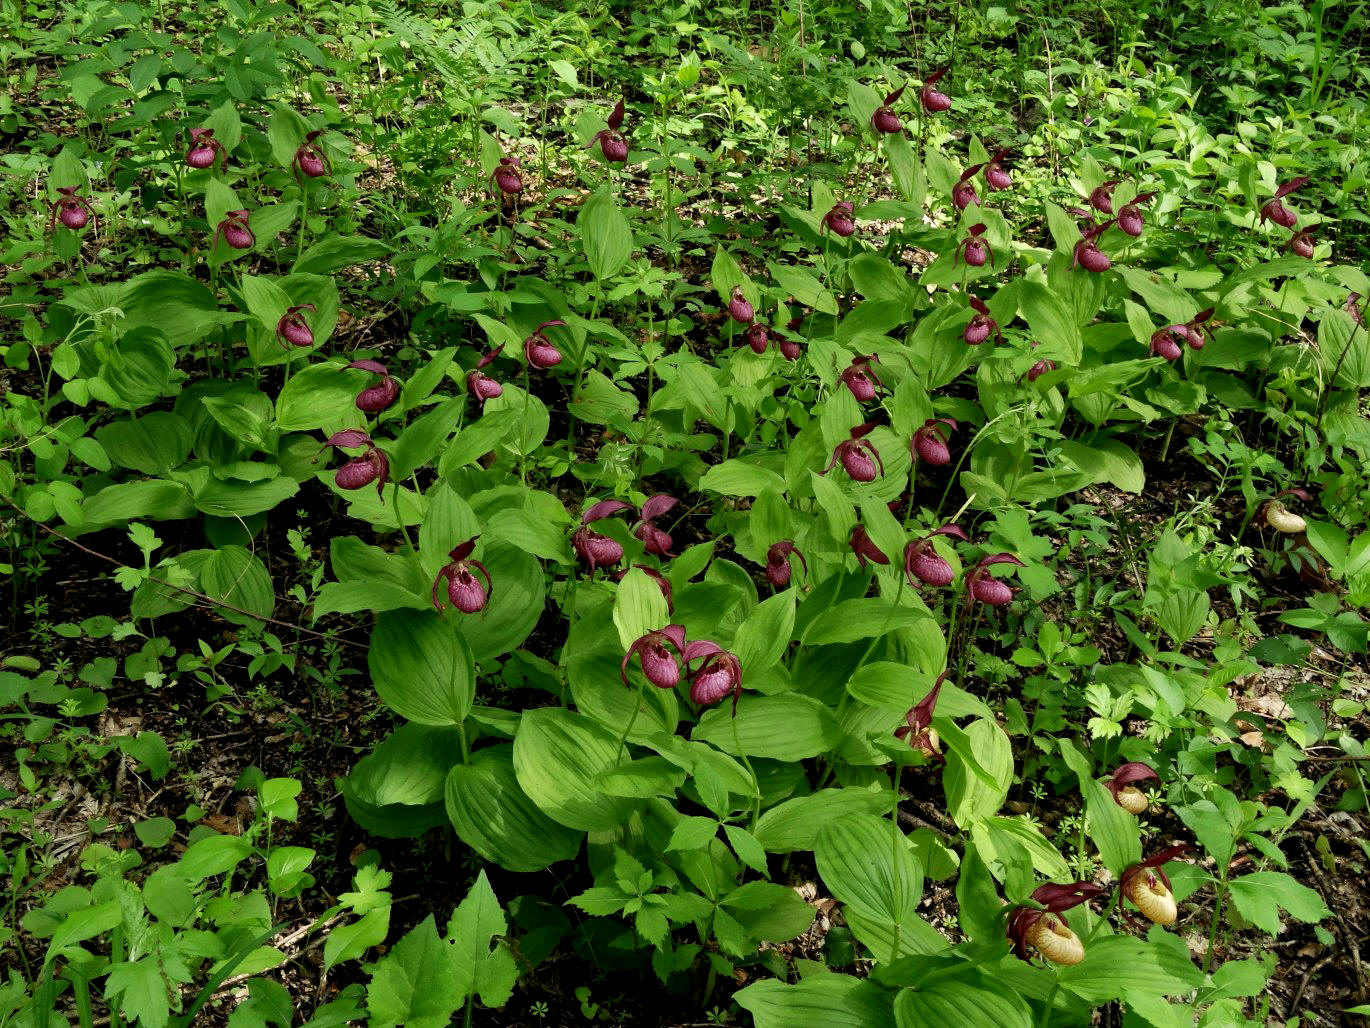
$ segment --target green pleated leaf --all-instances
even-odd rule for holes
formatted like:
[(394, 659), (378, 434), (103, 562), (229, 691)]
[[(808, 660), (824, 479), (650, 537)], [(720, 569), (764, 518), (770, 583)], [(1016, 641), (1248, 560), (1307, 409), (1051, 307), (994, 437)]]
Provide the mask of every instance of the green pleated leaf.
[(744, 695), (739, 702), (735, 718), (728, 700), (705, 713), (692, 732), (691, 740), (708, 742), (727, 753), (787, 761), (797, 761), (823, 753), (837, 744), (841, 734), (835, 718), (828, 707), (813, 698), (795, 693), (782, 693), (771, 696)]
[(479, 750), (473, 755), (469, 764), (453, 767), (446, 780), (445, 799), (448, 816), (461, 840), (482, 857), (508, 870), (525, 872), (541, 870), (558, 861), (575, 857), (583, 834), (558, 824), (541, 811), (521, 788), (514, 768), (513, 745), (502, 744)]
[(588, 717), (559, 708), (547, 707), (525, 712), (514, 741), (513, 760), (519, 785), (533, 802), (548, 816), (561, 825), (582, 831), (600, 831), (621, 827), (636, 805), (632, 800), (606, 795), (591, 785), (596, 776), (616, 765), (619, 753), (618, 739)]
[(377, 693), (385, 704), (400, 715), (422, 724), (444, 726), (460, 724), (470, 711), (474, 697), (474, 671), (472, 654), (462, 634), (434, 611), (400, 609), (381, 613), (372, 634), (368, 664)]

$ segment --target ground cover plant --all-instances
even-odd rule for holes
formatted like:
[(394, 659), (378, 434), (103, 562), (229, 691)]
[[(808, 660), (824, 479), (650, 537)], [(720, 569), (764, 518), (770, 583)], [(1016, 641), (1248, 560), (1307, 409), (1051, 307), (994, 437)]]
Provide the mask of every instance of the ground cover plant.
[(5, 7), (0, 325), (0, 563), (10, 600), (0, 661), (0, 1026), (727, 1024), (768, 1026), (1339, 1024), (1370, 1014), (1365, 971), (1370, 458), (1364, 5), (1036, 5), (492, 3), (151, 5), (129, 2)]

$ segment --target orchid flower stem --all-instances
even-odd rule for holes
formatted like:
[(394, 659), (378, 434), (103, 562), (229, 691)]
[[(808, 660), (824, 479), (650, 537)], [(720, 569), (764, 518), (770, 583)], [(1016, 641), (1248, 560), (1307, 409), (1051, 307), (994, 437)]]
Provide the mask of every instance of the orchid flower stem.
[(1227, 888), (1227, 868), (1224, 867), (1218, 882), (1213, 912), (1209, 928), (1206, 951), (1203, 963), (1203, 970), (1206, 975), (1211, 965), (1216, 941), (1217, 932), (1224, 906)]
[(752, 779), (754, 791), (753, 802), (748, 829), (750, 833), (755, 830), (756, 823), (759, 817), (761, 801), (761, 790), (759, 780), (741, 743), (735, 714), (731, 720), (734, 740), (738, 754)]
[(404, 539), (408, 551), (413, 555), (416, 551), (403, 518), (400, 511), (399, 498), (399, 483), (391, 483), (392, 493), (392, 505), (398, 527)]
[(309, 211), (309, 194), (307, 184), (301, 182), (301, 210), (300, 223), (297, 241), (297, 249), (296, 262), (298, 263), (303, 250), (307, 231), (307, 219)]
[(643, 697), (644, 686), (641, 680), (634, 694), (633, 710), (630, 717), (620, 738), (617, 749), (616, 766), (620, 766), (626, 751), (627, 741), (641, 710)]

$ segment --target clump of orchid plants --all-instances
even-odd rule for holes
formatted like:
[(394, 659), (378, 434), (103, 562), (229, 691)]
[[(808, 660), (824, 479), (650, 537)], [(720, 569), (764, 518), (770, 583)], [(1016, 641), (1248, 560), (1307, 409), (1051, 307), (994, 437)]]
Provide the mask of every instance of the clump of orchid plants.
[(970, 345), (980, 345), (993, 334), (997, 343), (1001, 342), (1003, 337), (997, 322), (990, 314), (988, 306), (976, 296), (970, 296), (967, 301), (975, 313), (971, 320), (963, 331), (963, 341)]
[(783, 589), (789, 585), (792, 575), (792, 557), (798, 557), (806, 576), (808, 572), (807, 562), (803, 554), (791, 540), (782, 540), (771, 545), (767, 551), (766, 578), (774, 589)]
[(378, 449), (367, 433), (359, 429), (349, 429), (335, 433), (327, 439), (325, 445), (346, 449), (365, 447), (362, 455), (349, 460), (338, 468), (335, 477), (335, 484), (342, 490), (357, 490), (375, 482), (378, 496), (382, 495), (384, 486), (388, 480), (389, 466), (387, 456)]
[(1111, 268), (1111, 259), (1100, 250), (1097, 244), (1098, 237), (1114, 224), (1113, 218), (1107, 221), (1084, 230), (1080, 241), (1075, 244), (1071, 269), (1082, 266), (1088, 271), (1098, 274)]
[(1091, 882), (1075, 882), (1067, 884), (1048, 884), (1040, 886), (1032, 892), (1031, 898), (1036, 905), (1019, 905), (1013, 908), (1007, 922), (1007, 935), (1016, 955), (1023, 960), (1029, 960), (1029, 948), (1034, 949), (1050, 962), (1062, 965), (1079, 964), (1084, 958), (1084, 944), (1059, 915), (1066, 910), (1104, 895), (1108, 890)]
[(524, 355), (529, 365), (540, 370), (547, 370), (560, 364), (563, 359), (562, 353), (545, 335), (544, 330), (551, 327), (564, 326), (565, 322), (559, 318), (539, 324), (533, 333), (524, 340)]
[(493, 363), (503, 348), (503, 342), (483, 354), (472, 371), (466, 377), (467, 390), (471, 396), (479, 401), (482, 407), (487, 400), (501, 396), (503, 391), (501, 383), (485, 374), (483, 369)]
[(877, 466), (881, 475), (884, 471), (883, 463), (877, 450), (866, 437), (877, 426), (870, 422), (851, 428), (849, 438), (839, 443), (834, 449), (830, 463), (824, 468), (824, 474), (840, 462), (844, 470), (854, 482), (871, 482), (877, 477)]
[(400, 391), (400, 384), (390, 376), (385, 365), (375, 360), (364, 359), (351, 362), (346, 367), (365, 371), (381, 376), (381, 381), (360, 391), (355, 399), (355, 404), (358, 409), (366, 413), (377, 414), (390, 408), (397, 401)]
[(893, 105), (898, 102), (907, 87), (907, 83), (886, 95), (882, 103), (873, 113), (870, 120), (871, 126), (877, 133), (892, 134), (901, 132), (903, 127), (900, 119), (893, 109)]
[(839, 378), (859, 403), (867, 403), (875, 399), (877, 392), (877, 386), (883, 387), (883, 383), (871, 365), (879, 359), (873, 355), (855, 357), (847, 368), (843, 370)]
[(571, 538), (571, 544), (576, 554), (587, 566), (592, 575), (597, 568), (609, 567), (623, 559), (623, 547), (615, 540), (594, 531), (588, 525), (622, 511), (632, 509), (631, 505), (621, 500), (611, 499), (597, 502), (589, 507), (583, 514), (580, 525)]
[(305, 137), (304, 141), (295, 151), (292, 161), (293, 168), (301, 175), (311, 178), (317, 178), (332, 172), (331, 161), (326, 152), (316, 141), (323, 133), (322, 129), (310, 131)]
[(994, 267), (993, 251), (983, 237), (988, 228), (985, 224), (979, 223), (970, 227), (968, 236), (958, 243), (954, 254), (953, 267), (963, 258), (970, 267), (982, 267), (987, 261)]
[(950, 563), (937, 553), (932, 541), (938, 536), (945, 536), (969, 542), (968, 534), (956, 524), (946, 524), (919, 539), (911, 541), (906, 545), (904, 553), (904, 569), (908, 584), (917, 590), (924, 584), (939, 587), (949, 586), (954, 578), (954, 571)]
[(950, 463), (951, 459), (948, 443), (949, 435), (959, 426), (954, 418), (934, 418), (926, 419), (922, 426), (912, 434), (910, 453), (915, 462), (921, 460), (925, 463), (935, 466), (944, 466)]
[(1119, 884), (1122, 895), (1136, 906), (1137, 910), (1152, 923), (1164, 926), (1173, 924), (1177, 917), (1177, 905), (1169, 881), (1161, 866), (1192, 848), (1187, 844), (1179, 844), (1158, 852), (1138, 863), (1127, 868), (1121, 875)]
[(664, 689), (674, 688), (681, 680), (681, 665), (686, 647), (684, 625), (672, 624), (658, 630), (647, 632), (633, 643), (623, 657), (620, 670), (621, 681), (628, 688), (627, 668), (634, 655), (639, 658), (644, 676), (652, 685)]
[(516, 195), (522, 192), (523, 186), (521, 175), (521, 161), (516, 156), (500, 156), (497, 164), (491, 173), (491, 177), (500, 191), (507, 195)]
[(905, 714), (905, 723), (894, 730), (894, 736), (908, 744), (910, 748), (940, 765), (945, 765), (946, 761), (941, 752), (939, 735), (931, 726), (932, 718), (942, 687), (950, 671), (944, 671), (938, 678), (928, 694)]
[(218, 224), (211, 243), (211, 250), (217, 245), (221, 235), (232, 249), (244, 250), (252, 248), (255, 244), (255, 236), (249, 224), (249, 212), (246, 208), (227, 212), (225, 216)]
[(306, 348), (314, 345), (314, 336), (312, 330), (301, 312), (306, 311), (315, 312), (314, 304), (303, 304), (289, 307), (278, 321), (275, 330), (275, 338), (281, 347), (287, 349), (291, 346)]
[(994, 565), (1009, 564), (1019, 566), (1025, 566), (1019, 558), (1007, 553), (999, 553), (983, 557), (966, 576), (967, 601), (972, 599), (991, 606), (1003, 606), (1012, 600), (1015, 590), (1002, 581), (991, 576), (990, 570)]
[(58, 221), (65, 227), (74, 231), (82, 229), (92, 220), (96, 220), (98, 226), (98, 219), (93, 208), (87, 199), (79, 195), (79, 187), (58, 187), (59, 198), (51, 202), (48, 230), (52, 231)]
[(1283, 198), (1304, 186), (1310, 180), (1306, 175), (1293, 179), (1279, 186), (1273, 197), (1262, 205), (1259, 211), (1259, 221), (1263, 224), (1267, 219), (1287, 229), (1294, 229), (1298, 220), (1296, 213), (1283, 204)]
[(598, 144), (604, 158), (611, 163), (625, 162), (628, 154), (628, 146), (626, 140), (619, 130), (624, 118), (625, 108), (624, 100), (620, 99), (607, 119), (606, 128), (598, 131), (583, 149), (588, 149)]
[(1109, 792), (1120, 807), (1135, 815), (1144, 814), (1148, 808), (1148, 801), (1145, 795), (1135, 783), (1148, 780), (1159, 781), (1159, 776), (1148, 764), (1133, 761), (1120, 765), (1104, 783)]
[(936, 71), (925, 80), (919, 94), (921, 106), (926, 113), (943, 113), (952, 106), (951, 98), (935, 88), (936, 84), (951, 70), (949, 65)]
[(851, 236), (856, 230), (856, 225), (854, 219), (854, 204), (849, 201), (839, 201), (824, 215), (821, 226), (822, 230), (829, 230), (839, 237), (846, 238)]
[(672, 537), (655, 524), (655, 519), (663, 515), (680, 503), (675, 497), (663, 494), (651, 496), (643, 505), (640, 514), (640, 519), (632, 530), (633, 535), (643, 543), (645, 552), (661, 558), (671, 558)]
[(221, 164), (221, 171), (226, 168), (228, 153), (220, 141), (215, 138), (215, 131), (211, 128), (190, 128), (191, 143), (185, 154), (185, 162), (190, 168), (200, 170), (211, 168), (217, 161)]
[[(449, 561), (438, 573), (432, 585), (432, 598), (435, 609), (441, 613), (442, 609), (439, 593), (440, 588), (445, 582), (448, 598), (452, 606), (464, 613), (471, 614), (483, 610), (493, 592), (493, 581), (489, 571), (482, 562), (471, 558), (477, 539), (473, 537), (453, 548), (449, 554)], [(483, 584), (472, 572), (473, 567), (485, 579)]]

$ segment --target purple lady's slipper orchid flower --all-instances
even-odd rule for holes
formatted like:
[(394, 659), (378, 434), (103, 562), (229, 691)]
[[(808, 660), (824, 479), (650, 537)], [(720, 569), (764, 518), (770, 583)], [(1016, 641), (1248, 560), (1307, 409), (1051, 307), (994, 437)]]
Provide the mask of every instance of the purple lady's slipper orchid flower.
[(1351, 316), (1357, 326), (1364, 326), (1367, 310), (1370, 309), (1370, 304), (1360, 304), (1361, 296), (1356, 292), (1350, 292), (1343, 306)]
[(612, 164), (625, 161), (628, 154), (628, 145), (623, 135), (618, 131), (623, 121), (625, 110), (624, 100), (620, 99), (607, 120), (607, 127), (597, 132), (584, 149), (588, 149), (598, 144), (605, 159)]
[(1136, 816), (1145, 813), (1148, 808), (1147, 798), (1134, 783), (1146, 780), (1160, 780), (1155, 770), (1145, 763), (1137, 762), (1128, 762), (1119, 766), (1103, 783), (1119, 806)]
[(951, 195), (954, 206), (962, 211), (972, 204), (980, 205), (980, 200), (972, 180), (984, 165), (976, 164), (967, 168), (952, 189)]
[(540, 370), (547, 370), (561, 363), (563, 356), (559, 349), (548, 339), (543, 330), (550, 327), (565, 326), (565, 322), (559, 319), (542, 322), (530, 336), (524, 340), (524, 354), (529, 365)]
[(770, 336), (768, 327), (760, 321), (754, 321), (749, 325), (745, 334), (745, 341), (754, 353), (758, 355), (763, 355), (770, 344)]
[(210, 248), (216, 247), (221, 235), (231, 248), (242, 250), (249, 249), (255, 245), (255, 236), (249, 225), (249, 212), (246, 208), (227, 212), (225, 217), (218, 223)]
[(649, 498), (643, 505), (639, 521), (632, 529), (632, 534), (643, 543), (645, 552), (661, 558), (668, 558), (675, 556), (670, 553), (672, 539), (670, 535), (656, 526), (655, 519), (663, 515), (680, 503), (676, 498), (662, 493)]
[(1213, 316), (1216, 308), (1210, 307), (1198, 313), (1183, 326), (1188, 345), (1193, 349), (1197, 350), (1202, 349), (1205, 344), (1204, 326)]
[(52, 231), (58, 221), (65, 227), (74, 231), (82, 229), (94, 218), (98, 229), (98, 219), (93, 208), (87, 200), (78, 193), (79, 187), (58, 187), (59, 199), (51, 202), (48, 230)]
[(940, 587), (950, 586), (954, 578), (954, 572), (949, 562), (939, 555), (933, 545), (934, 536), (943, 535), (965, 541), (969, 539), (965, 531), (955, 524), (946, 524), (920, 539), (907, 543), (904, 553), (904, 568), (908, 584), (916, 589), (921, 588), (920, 583)]
[(485, 401), (502, 395), (502, 385), (496, 380), (484, 374), (483, 369), (493, 363), (505, 345), (501, 343), (483, 354), (472, 371), (468, 373), (466, 380), (468, 392), (473, 398), (478, 400), (483, 408)]
[(1082, 239), (1075, 245), (1071, 269), (1082, 266), (1088, 271), (1098, 274), (1111, 268), (1111, 259), (1098, 248), (1096, 239), (1105, 231), (1114, 224), (1114, 220), (1110, 219), (1083, 232)]
[(1112, 215), (1114, 212), (1112, 200), (1112, 189), (1122, 180), (1108, 180), (1089, 193), (1088, 202), (1096, 210), (1107, 215)]
[(884, 474), (883, 463), (877, 450), (865, 437), (877, 426), (873, 423), (866, 423), (851, 429), (850, 438), (841, 442), (835, 447), (831, 460), (824, 470), (825, 474), (840, 462), (843, 468), (852, 480), (858, 482), (869, 482), (875, 480), (878, 465), (880, 474)]
[(331, 161), (324, 149), (315, 142), (323, 133), (322, 129), (309, 132), (304, 141), (294, 154), (292, 164), (299, 173), (307, 177), (316, 178), (332, 172)]
[(792, 567), (791, 556), (798, 557), (806, 576), (808, 572), (807, 563), (803, 554), (791, 540), (783, 540), (771, 545), (767, 552), (766, 578), (773, 588), (780, 589), (787, 587), (792, 577)]
[(1150, 338), (1150, 353), (1173, 362), (1181, 357), (1183, 352), (1180, 344), (1187, 341), (1185, 325), (1181, 324), (1172, 324), (1157, 330)]
[(686, 646), (684, 625), (673, 624), (656, 631), (649, 631), (633, 643), (625, 654), (621, 663), (620, 676), (625, 687), (629, 687), (627, 668), (633, 656), (638, 655), (645, 678), (655, 686), (664, 689), (674, 688), (681, 679), (681, 667), (678, 658), (683, 659)]
[(618, 563), (623, 557), (623, 547), (615, 540), (595, 532), (588, 527), (593, 522), (623, 511), (632, 509), (631, 505), (621, 500), (612, 499), (597, 502), (589, 507), (582, 516), (581, 525), (571, 537), (571, 544), (579, 558), (586, 563), (591, 574), (599, 567), (608, 567)]
[(902, 132), (902, 122), (892, 108), (899, 100), (906, 88), (906, 84), (886, 95), (881, 106), (876, 109), (870, 120), (872, 128), (879, 133), (890, 134)]
[(1155, 925), (1173, 925), (1178, 913), (1176, 901), (1171, 890), (1169, 879), (1161, 869), (1162, 865), (1193, 848), (1187, 844), (1179, 844), (1157, 852), (1139, 863), (1126, 868), (1120, 877), (1119, 883), (1122, 895), (1132, 902), (1143, 915)]
[(1297, 223), (1297, 215), (1281, 203), (1284, 197), (1304, 186), (1310, 180), (1306, 175), (1294, 179), (1278, 187), (1274, 196), (1261, 207), (1259, 213), (1259, 220), (1262, 224), (1268, 219), (1287, 229), (1293, 229)]
[(981, 300), (973, 296), (969, 296), (969, 304), (976, 313), (963, 331), (963, 341), (970, 345), (980, 345), (993, 334), (997, 342), (1002, 341), (1002, 334), (996, 320), (990, 315), (988, 306)]
[(940, 742), (937, 732), (931, 728), (932, 719), (942, 686), (949, 674), (949, 670), (939, 675), (934, 685), (925, 697), (905, 714), (905, 723), (894, 730), (894, 736), (906, 742), (913, 750), (942, 765), (946, 762), (940, 751)]
[(686, 645), (683, 654), (687, 667), (697, 660), (702, 663), (691, 673), (690, 700), (697, 705), (706, 706), (719, 702), (731, 692), (733, 699), (732, 709), (735, 717), (737, 702), (741, 695), (743, 672), (737, 657), (711, 641), (695, 641)]
[(1002, 161), (1011, 151), (1007, 149), (1001, 149), (995, 153), (984, 167), (985, 180), (988, 188), (992, 191), (1000, 191), (1010, 189), (1012, 185), (1012, 180), (1008, 173), (1002, 168)]
[(859, 564), (860, 568), (864, 570), (869, 561), (886, 567), (890, 561), (889, 557), (874, 544), (863, 525), (857, 524), (853, 529), (849, 538), (849, 545)]
[(523, 184), (520, 173), (521, 165), (519, 158), (510, 156), (501, 156), (491, 175), (497, 186), (502, 193), (509, 195), (517, 195), (523, 190)]
[(1138, 207), (1142, 204), (1148, 202), (1158, 194), (1154, 191), (1139, 194), (1120, 209), (1117, 218), (1117, 224), (1120, 230), (1130, 236), (1135, 238), (1140, 236), (1144, 227), (1144, 222)]
[(383, 379), (377, 384), (363, 389), (355, 399), (355, 406), (363, 412), (375, 414), (385, 411), (395, 403), (400, 393), (400, 384), (389, 376), (387, 367), (376, 360), (364, 359), (349, 363), (346, 367), (362, 370), (381, 375)]
[[(640, 564), (634, 564), (633, 567), (643, 572), (657, 584), (667, 604), (668, 614), (674, 614), (673, 591), (670, 582), (656, 569)], [(629, 570), (625, 569), (614, 574), (615, 581), (621, 581)]]
[(734, 321), (744, 324), (749, 324), (755, 319), (755, 312), (752, 304), (747, 299), (740, 286), (734, 286), (728, 305), (728, 313)]
[(778, 337), (778, 348), (785, 359), (792, 362), (798, 360), (801, 354), (801, 347), (799, 341), (784, 337)]
[(843, 238), (851, 237), (857, 227), (854, 220), (854, 204), (849, 201), (839, 201), (823, 216), (821, 230), (830, 230), (836, 235)]
[(937, 466), (944, 466), (950, 463), (951, 457), (947, 442), (951, 432), (959, 426), (956, 420), (951, 418), (929, 418), (913, 435), (911, 442), (911, 455), (914, 461), (921, 460), (930, 465)]
[[(493, 593), (493, 581), (487, 568), (479, 561), (471, 559), (477, 537), (473, 537), (451, 550), (449, 554), (450, 562), (439, 571), (432, 585), (432, 598), (434, 607), (441, 614), (442, 608), (439, 596), (440, 586), (446, 581), (448, 597), (453, 607), (467, 614), (476, 613), (482, 610)], [(483, 585), (472, 572), (472, 568), (478, 570), (485, 580)]]
[(1029, 382), (1035, 382), (1036, 379), (1049, 372), (1057, 370), (1057, 366), (1055, 362), (1048, 359), (1041, 359), (1032, 365), (1026, 373), (1026, 377)]
[(956, 249), (953, 264), (954, 268), (961, 258), (971, 267), (982, 267), (988, 260), (993, 268), (994, 260), (992, 251), (983, 237), (987, 229), (985, 224), (981, 223), (970, 227), (968, 236), (959, 242)]
[(952, 106), (951, 98), (935, 89), (935, 85), (945, 76), (950, 69), (950, 64), (935, 72), (926, 79), (920, 91), (920, 102), (925, 112), (930, 113), (939, 113), (944, 112)]
[(1304, 228), (1292, 236), (1288, 244), (1288, 249), (1296, 255), (1306, 259), (1311, 259), (1314, 254), (1314, 228)]
[(382, 494), (388, 478), (389, 468), (388, 460), (364, 431), (357, 429), (349, 429), (333, 434), (324, 445), (345, 448), (366, 447), (364, 454), (350, 460), (338, 468), (335, 477), (335, 483), (340, 489), (351, 490), (360, 489), (376, 481), (378, 497)]
[(878, 386), (883, 387), (883, 383), (870, 364), (879, 360), (875, 355), (855, 357), (847, 368), (842, 371), (840, 379), (859, 403), (867, 403), (875, 398)]
[(1107, 180), (1090, 192), (1087, 203), (1095, 210), (1106, 215), (1113, 215), (1114, 211), (1112, 199), (1113, 188), (1122, 180)]
[(1034, 890), (1030, 898), (1041, 906), (1020, 905), (1013, 908), (1007, 922), (1007, 935), (1016, 955), (1024, 961), (1029, 960), (1028, 947), (1033, 947), (1048, 961), (1064, 965), (1079, 964), (1084, 958), (1083, 943), (1058, 915), (1063, 911), (1106, 894), (1108, 890), (1091, 882), (1078, 882), (1067, 884), (1046, 884)]
[(1001, 553), (982, 558), (966, 577), (967, 597), (992, 606), (1001, 606), (1010, 602), (1015, 591), (1003, 582), (990, 576), (990, 568), (997, 564), (1011, 564), (1019, 566), (1025, 566), (1021, 560), (1011, 554)]
[(213, 128), (190, 128), (191, 142), (185, 156), (185, 162), (189, 167), (199, 170), (211, 168), (217, 161), (221, 163), (221, 171), (225, 169), (228, 157), (227, 151), (215, 137)]
[(289, 307), (277, 323), (275, 334), (278, 344), (287, 349), (291, 346), (306, 348), (314, 345), (314, 337), (311, 329), (301, 312), (307, 310), (314, 313), (315, 308), (312, 303)]

